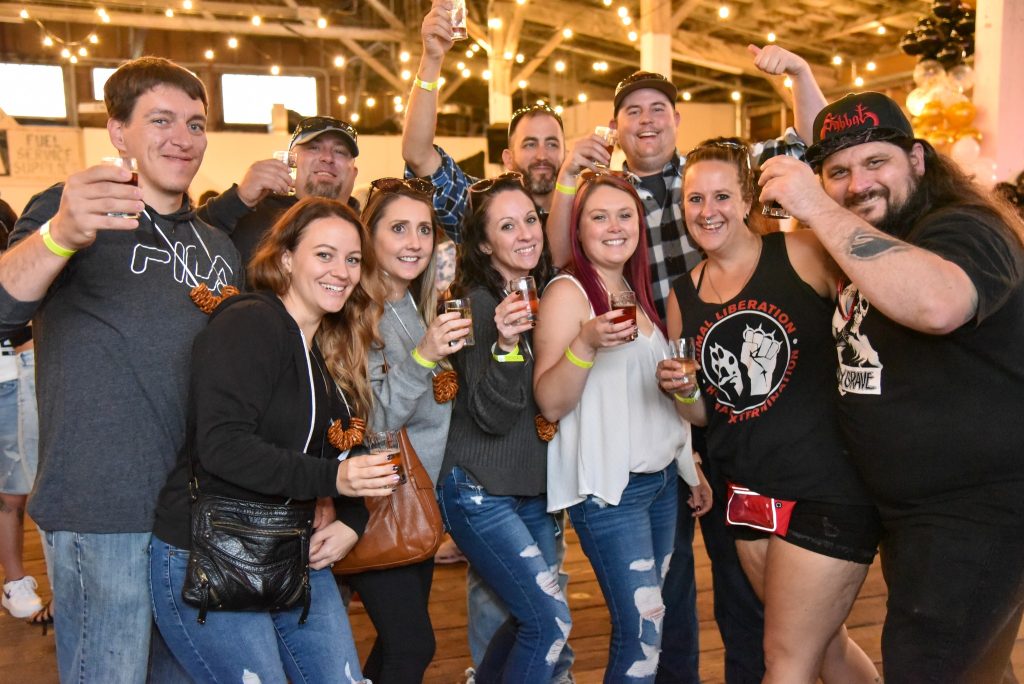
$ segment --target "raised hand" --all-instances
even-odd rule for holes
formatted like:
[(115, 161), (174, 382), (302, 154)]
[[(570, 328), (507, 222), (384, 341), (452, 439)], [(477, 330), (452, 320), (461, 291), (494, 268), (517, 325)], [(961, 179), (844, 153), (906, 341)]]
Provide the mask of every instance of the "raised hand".
[(275, 159), (268, 159), (255, 162), (250, 166), (238, 187), (238, 198), (251, 209), (269, 194), (274, 193), (283, 195), (287, 194), (292, 186), (292, 181), (289, 169), (287, 165)]
[(461, 317), (460, 313), (454, 311), (439, 315), (431, 322), (417, 347), (420, 356), (427, 361), (436, 362), (463, 348), (472, 326), (472, 320)]
[(392, 464), (388, 454), (366, 454), (357, 456), (351, 456), (340, 462), (336, 482), (336, 487), (339, 494), (350, 497), (381, 496), (390, 495), (398, 485), (400, 477), (397, 473), (397, 466)]
[(50, 236), (60, 247), (76, 250), (90, 246), (95, 241), (98, 230), (135, 230), (139, 224), (138, 219), (109, 216), (110, 213), (141, 213), (144, 209), (141, 190), (136, 186), (128, 184), (131, 179), (131, 171), (115, 165), (97, 165), (69, 176), (64, 187), (58, 212), (50, 222)]
[(508, 295), (496, 308), (494, 318), (498, 333), (498, 347), (507, 352), (512, 351), (519, 342), (520, 335), (534, 327), (534, 321), (528, 320), (529, 306), (521, 293), (517, 291)]

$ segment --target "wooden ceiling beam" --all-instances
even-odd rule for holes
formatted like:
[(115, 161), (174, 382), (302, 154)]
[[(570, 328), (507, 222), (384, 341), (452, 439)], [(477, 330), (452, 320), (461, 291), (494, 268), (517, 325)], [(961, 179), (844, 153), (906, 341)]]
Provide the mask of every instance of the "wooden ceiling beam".
[(673, 29), (677, 29), (703, 1), (701, 0), (685, 0), (679, 7), (674, 10), (670, 24)]
[(347, 38), (342, 38), (341, 41), (352, 53), (356, 55), (369, 67), (386, 81), (396, 88), (401, 93), (408, 91), (408, 84), (404, 82), (390, 69), (378, 60), (354, 40)]

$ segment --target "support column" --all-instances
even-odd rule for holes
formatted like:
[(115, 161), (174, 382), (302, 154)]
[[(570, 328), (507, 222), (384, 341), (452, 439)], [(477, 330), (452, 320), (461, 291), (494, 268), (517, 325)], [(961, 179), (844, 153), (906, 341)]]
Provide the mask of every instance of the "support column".
[(512, 113), (511, 61), (504, 59), (504, 53), (510, 49), (506, 44), (514, 11), (514, 4), (506, 0), (491, 0), (488, 9), (488, 40), (490, 47), (488, 58), (488, 65), (491, 75), (488, 85), (489, 124), (510, 122)]
[(664, 0), (641, 0), (640, 35), (641, 69), (662, 74), (671, 80), (672, 74), (672, 51), (670, 30), (672, 25), (671, 3)]
[(978, 0), (975, 41), (975, 82), (973, 100), (978, 110), (977, 125), (984, 135), (982, 142), (982, 155), (995, 160), (999, 181), (1012, 181), (1024, 168), (1024, 136), (1020, 135), (1021, 119), (1020, 111), (1024, 111), (1024, 42), (1024, 3), (1019, 0)]

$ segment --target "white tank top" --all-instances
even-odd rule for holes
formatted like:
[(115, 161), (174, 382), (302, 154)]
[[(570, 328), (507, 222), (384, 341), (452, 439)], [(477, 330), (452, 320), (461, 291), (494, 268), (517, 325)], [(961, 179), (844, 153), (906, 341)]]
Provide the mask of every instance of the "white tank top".
[[(558, 431), (548, 447), (547, 493), (548, 511), (553, 512), (576, 504), (593, 495), (612, 505), (618, 505), (631, 473), (652, 473), (661, 471), (675, 460), (679, 474), (690, 486), (698, 483), (690, 439), (690, 425), (676, 413), (672, 398), (660, 390), (656, 376), (657, 363), (669, 355), (667, 339), (656, 325), (650, 337), (640, 334), (636, 340), (616, 347), (599, 349), (578, 403), (574, 409), (560, 419)], [(582, 285), (570, 275), (564, 273), (553, 280), (566, 279), (574, 283), (586, 298)]]

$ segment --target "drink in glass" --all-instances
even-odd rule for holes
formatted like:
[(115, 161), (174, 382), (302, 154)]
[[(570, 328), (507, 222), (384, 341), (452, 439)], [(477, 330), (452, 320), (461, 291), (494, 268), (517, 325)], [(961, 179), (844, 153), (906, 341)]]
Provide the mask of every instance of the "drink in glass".
[(453, 41), (458, 41), (468, 39), (467, 22), (467, 10), (465, 0), (453, 0), (453, 4), (451, 12), (452, 34)]
[[(613, 323), (631, 322), (636, 329), (636, 299), (634, 291), (626, 290), (627, 291), (613, 293), (610, 297), (610, 305), (613, 310), (620, 309), (624, 312), (620, 316), (613, 318)], [(635, 329), (630, 339), (634, 341), (637, 337), (637, 333)]]
[[(446, 300), (444, 303), (444, 312), (458, 312), (461, 318), (472, 321), (472, 312), (470, 299), (466, 297), (456, 299)], [(471, 324), (467, 337), (464, 338), (466, 346), (471, 346), (475, 344), (473, 329)], [(449, 344), (453, 345), (456, 341), (450, 341)]]
[(295, 193), (295, 185), (297, 174), (297, 164), (295, 152), (290, 150), (284, 150), (273, 152), (273, 158), (287, 165), (291, 178), (291, 185), (287, 194), (292, 197)]
[[(138, 187), (139, 181), (137, 159), (130, 157), (112, 156), (101, 158), (101, 164), (116, 166), (129, 170), (132, 175), (130, 180), (124, 183)], [(109, 212), (107, 215), (111, 217), (128, 218), (138, 219), (140, 215), (138, 212)]]
[(673, 339), (670, 343), (672, 357), (680, 363), (682, 371), (691, 384), (696, 384), (697, 380), (696, 375), (698, 368), (695, 340), (691, 337)]
[(520, 319), (517, 324), (536, 321), (539, 307), (539, 301), (535, 279), (531, 276), (526, 276), (508, 281), (507, 288), (510, 293), (519, 292), (527, 303), (528, 307), (525, 317)]
[(391, 455), (390, 463), (398, 468), (396, 472), (399, 477), (398, 485), (407, 483), (407, 477), (401, 455), (399, 437), (399, 431), (378, 431), (366, 433), (365, 444), (369, 449), (371, 454)]
[[(793, 146), (785, 144), (779, 144), (769, 148), (767, 146), (760, 156), (760, 163), (763, 164), (766, 160), (776, 156), (789, 156), (798, 157), (798, 150)], [(777, 201), (771, 201), (764, 204), (762, 208), (762, 215), (772, 218), (779, 219), (787, 219), (792, 217)]]
[(598, 163), (597, 166), (604, 168), (610, 168), (610, 160), (614, 150), (617, 139), (617, 133), (616, 129), (606, 126), (596, 126), (593, 133), (604, 141), (604, 145), (609, 155), (609, 164), (607, 165)]

